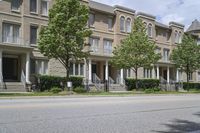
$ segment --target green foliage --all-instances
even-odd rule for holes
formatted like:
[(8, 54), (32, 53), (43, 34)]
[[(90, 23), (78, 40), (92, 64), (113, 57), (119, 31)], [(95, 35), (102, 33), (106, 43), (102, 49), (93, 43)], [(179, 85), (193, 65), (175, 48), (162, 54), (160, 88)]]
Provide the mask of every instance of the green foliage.
[(120, 45), (114, 49), (113, 53), (114, 55), (111, 61), (112, 64), (116, 67), (120, 69), (132, 69), (135, 73), (136, 79), (137, 81), (137, 77), (138, 69), (142, 67), (147, 68), (151, 67), (151, 65), (156, 63), (160, 58), (161, 57), (160, 54), (156, 54), (155, 52), (156, 48), (155, 42), (151, 41), (147, 35), (145, 26), (142, 21), (141, 19), (137, 18), (134, 21), (134, 26), (133, 24), (132, 32), (123, 40), (122, 41)]
[(200, 83), (183, 83), (183, 86), (184, 90), (190, 90), (195, 89), (196, 90), (200, 90)]
[(43, 27), (40, 33), (40, 35), (38, 43), (38, 47), (42, 53), (46, 56), (50, 58), (54, 58), (60, 61), (62, 65), (66, 68), (66, 75), (68, 79), (69, 77), (69, 69), (70, 65), (69, 64), (71, 59), (75, 60), (76, 61), (84, 58), (88, 56), (88, 53), (82, 51), (83, 49), (85, 38), (90, 36), (91, 35), (91, 31), (87, 27), (87, 23), (89, 16), (89, 10), (87, 6), (80, 3), (80, 0), (55, 0), (55, 3), (49, 12), (49, 22), (47, 27)]
[(51, 92), (55, 94), (59, 94), (58, 93), (62, 92), (62, 89), (57, 87), (54, 87), (50, 89), (50, 93)]
[(183, 38), (182, 43), (181, 43), (176, 46), (178, 47), (173, 50), (170, 58), (173, 63), (175, 63), (176, 67), (187, 74), (187, 82), (189, 82), (189, 74), (199, 69), (200, 67), (200, 59), (199, 61), (200, 55), (200, 46), (197, 45), (197, 43), (194, 38), (190, 35), (184, 35)]
[[(159, 85), (160, 81), (156, 79), (139, 79), (138, 82), (138, 88), (143, 89), (160, 88), (159, 87)], [(130, 90), (137, 89), (136, 86), (136, 80), (134, 79), (125, 79), (125, 83), (129, 91)]]
[(77, 87), (73, 89), (74, 92), (79, 93), (86, 93), (88, 91), (86, 90), (82, 87)]
[[(38, 79), (39, 77), (40, 81), (39, 87), (41, 91), (47, 91), (45, 90), (49, 91), (52, 87), (55, 87), (62, 88), (63, 86), (61, 86), (61, 82), (62, 82), (65, 88), (66, 84), (66, 79), (65, 77), (49, 76), (46, 75), (42, 76), (44, 75), (40, 75), (36, 77)], [(70, 77), (68, 81), (71, 81), (73, 86), (73, 88), (80, 87), (78, 86), (82, 87), (83, 86), (82, 82), (83, 84), (83, 77)]]
[(152, 93), (157, 93), (161, 91), (161, 89), (159, 88), (148, 88), (150, 89), (145, 89), (145, 93), (149, 94)]

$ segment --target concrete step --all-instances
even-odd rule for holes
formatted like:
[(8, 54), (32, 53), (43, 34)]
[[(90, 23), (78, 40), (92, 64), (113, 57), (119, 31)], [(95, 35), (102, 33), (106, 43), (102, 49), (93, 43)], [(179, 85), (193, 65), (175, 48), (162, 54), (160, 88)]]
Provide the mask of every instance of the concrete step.
[(23, 84), (24, 83), (18, 82), (6, 82), (2, 85), (1, 86), (0, 92), (26, 92), (26, 90)]

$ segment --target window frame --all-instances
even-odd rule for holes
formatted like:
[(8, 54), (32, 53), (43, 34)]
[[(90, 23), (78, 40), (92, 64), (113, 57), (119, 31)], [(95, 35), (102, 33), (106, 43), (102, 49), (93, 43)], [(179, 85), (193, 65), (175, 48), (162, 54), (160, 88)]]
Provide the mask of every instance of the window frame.
[[(127, 33), (131, 33), (132, 27), (132, 20), (129, 16), (126, 20), (126, 31)], [(129, 22), (129, 28), (128, 26), (128, 22)], [(128, 21), (128, 20), (129, 20), (129, 21)]]
[[(48, 16), (49, 12), (49, 0), (41, 0), (41, 6), (40, 4), (41, 11), (41, 15), (44, 16)], [(43, 7), (42, 2), (46, 2), (47, 6), (46, 4), (47, 8), (46, 14), (43, 14)]]
[(153, 26), (150, 22), (147, 27), (147, 32), (149, 37), (153, 37)]
[(124, 16), (120, 16), (120, 32), (125, 32), (126, 28), (125, 29), (125, 24), (126, 18)]
[(17, 8), (19, 9), (14, 9), (13, 6), (13, 1), (15, 3), (16, 0), (11, 0), (11, 11), (18, 12), (20, 12), (20, 8), (21, 0), (18, 0), (18, 3), (17, 3), (19, 7)]
[[(30, 25), (30, 41), (30, 45), (32, 45), (36, 46), (37, 45), (38, 33), (38, 28), (40, 28), (36, 25)], [(32, 43), (32, 30), (31, 29), (34, 27), (36, 30), (36, 36), (35, 43)]]
[(31, 3), (32, 5), (31, 1), (33, 0), (29, 0), (29, 10), (31, 14), (38, 14), (38, 0), (35, 0), (36, 4), (35, 2), (35, 11), (33, 11), (31, 7), (32, 7)]
[[(89, 16), (89, 27), (90, 27), (94, 28), (95, 20), (95, 14), (94, 13), (90, 13)], [(92, 17), (92, 21), (91, 19)]]

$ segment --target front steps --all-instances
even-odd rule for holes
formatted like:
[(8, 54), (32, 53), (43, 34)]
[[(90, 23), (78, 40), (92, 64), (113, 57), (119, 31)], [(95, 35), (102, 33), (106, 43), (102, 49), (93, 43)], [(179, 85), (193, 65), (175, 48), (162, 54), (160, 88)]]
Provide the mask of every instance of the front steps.
[(24, 87), (23, 83), (19, 82), (5, 82), (1, 84), (0, 87), (0, 92), (26, 92), (25, 85)]

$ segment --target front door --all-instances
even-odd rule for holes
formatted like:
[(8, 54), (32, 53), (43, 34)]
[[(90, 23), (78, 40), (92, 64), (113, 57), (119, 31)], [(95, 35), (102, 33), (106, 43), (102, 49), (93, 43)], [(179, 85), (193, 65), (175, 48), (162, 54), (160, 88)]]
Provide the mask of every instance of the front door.
[(96, 64), (92, 64), (92, 80), (94, 83), (94, 77), (97, 73), (97, 65)]
[(19, 59), (15, 58), (4, 57), (3, 60), (3, 78), (5, 82), (9, 82), (18, 81), (18, 60)]

